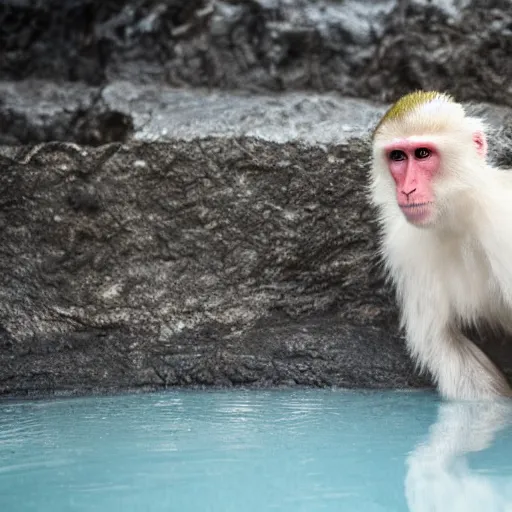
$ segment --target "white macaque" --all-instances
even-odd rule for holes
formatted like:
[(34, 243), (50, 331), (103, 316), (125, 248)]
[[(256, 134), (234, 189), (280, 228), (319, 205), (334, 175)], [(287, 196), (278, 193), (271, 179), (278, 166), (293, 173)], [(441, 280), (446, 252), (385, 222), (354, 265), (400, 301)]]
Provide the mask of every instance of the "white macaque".
[(382, 233), (381, 250), (387, 271), (396, 288), (401, 311), (401, 320), (410, 353), (421, 369), (428, 369), (442, 396), (451, 399), (480, 399), (512, 395), (510, 387), (503, 375), (482, 351), (463, 334), (463, 327), (475, 325), (484, 320), (493, 325), (510, 329), (512, 322), (512, 173), (492, 167), (487, 161), (487, 143), (484, 126), (480, 120), (467, 116), (463, 107), (447, 95), (435, 92), (415, 92), (403, 97), (388, 110), (374, 131), (370, 192), (373, 204), (377, 206)]

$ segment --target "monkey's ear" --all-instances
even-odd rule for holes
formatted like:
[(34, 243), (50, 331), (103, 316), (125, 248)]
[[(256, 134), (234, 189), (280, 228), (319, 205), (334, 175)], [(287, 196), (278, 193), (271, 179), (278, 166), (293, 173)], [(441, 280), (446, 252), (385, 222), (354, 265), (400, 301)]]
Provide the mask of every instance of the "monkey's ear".
[(475, 146), (477, 152), (480, 157), (485, 158), (487, 154), (488, 147), (486, 137), (483, 131), (479, 130), (473, 132), (473, 142)]

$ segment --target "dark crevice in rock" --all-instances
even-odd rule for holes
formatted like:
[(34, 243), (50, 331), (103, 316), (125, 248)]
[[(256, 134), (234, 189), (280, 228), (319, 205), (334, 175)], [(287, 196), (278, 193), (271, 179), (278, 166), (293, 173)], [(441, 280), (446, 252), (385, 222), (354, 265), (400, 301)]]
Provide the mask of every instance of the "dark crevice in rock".
[(113, 142), (122, 142), (130, 138), (134, 131), (133, 121), (130, 115), (107, 106), (101, 96), (102, 89), (58, 86), (49, 82), (9, 83), (3, 82), (4, 97), (0, 99), (0, 144), (27, 144), (54, 141), (64, 141), (93, 146)]

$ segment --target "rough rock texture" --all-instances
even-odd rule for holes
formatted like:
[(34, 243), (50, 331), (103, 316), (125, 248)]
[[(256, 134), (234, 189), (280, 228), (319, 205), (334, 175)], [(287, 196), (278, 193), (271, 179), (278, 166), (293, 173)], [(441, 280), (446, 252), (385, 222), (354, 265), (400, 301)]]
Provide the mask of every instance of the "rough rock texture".
[(4, 79), (40, 78), (79, 81), (98, 86), (117, 78), (147, 82), (155, 80), (170, 84), (275, 91), (294, 89), (333, 90), (352, 96), (389, 100), (413, 88), (441, 88), (456, 93), (460, 100), (493, 101), (510, 105), (512, 66), (509, 56), (512, 49), (512, 13), (509, 0), (350, 0), (328, 1), (296, 0), (77, 0), (0, 0), (0, 75)]
[(407, 386), (422, 383), (413, 374), (401, 341), (396, 337), (396, 311), (374, 264), (374, 236), (363, 196), (367, 158), (366, 145), (356, 142), (321, 149), (296, 143), (280, 144), (235, 138), (194, 140), (189, 142), (113, 144), (92, 150), (68, 144), (49, 144), (26, 148), (3, 148), (0, 175), (0, 265), (2, 269), (0, 293), (0, 392), (48, 391), (185, 384), (247, 384), (262, 385), (303, 384), (353, 386)]

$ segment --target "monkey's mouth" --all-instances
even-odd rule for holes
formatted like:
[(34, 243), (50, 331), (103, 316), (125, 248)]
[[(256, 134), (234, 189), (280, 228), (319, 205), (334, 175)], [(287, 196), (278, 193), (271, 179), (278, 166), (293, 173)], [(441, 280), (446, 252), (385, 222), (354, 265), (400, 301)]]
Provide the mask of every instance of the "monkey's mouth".
[(416, 224), (423, 224), (427, 222), (430, 218), (432, 214), (432, 202), (424, 202), (426, 203), (408, 204), (403, 204), (399, 205), (403, 213), (409, 222)]

